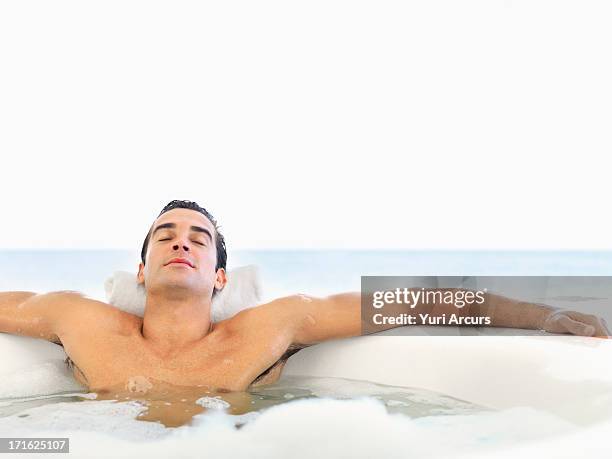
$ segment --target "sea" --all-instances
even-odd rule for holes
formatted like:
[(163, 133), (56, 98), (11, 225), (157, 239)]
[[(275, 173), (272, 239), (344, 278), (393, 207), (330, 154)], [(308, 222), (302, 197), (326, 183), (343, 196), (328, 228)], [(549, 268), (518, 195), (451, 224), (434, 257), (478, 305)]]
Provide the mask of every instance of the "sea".
[[(259, 268), (264, 297), (268, 299), (298, 292), (313, 295), (325, 295), (361, 289), (361, 276), (612, 276), (612, 251), (453, 251), (419, 250), (237, 250), (228, 252), (228, 270), (245, 265), (255, 265)], [(140, 257), (138, 250), (0, 250), (0, 291), (31, 291), (39, 293), (61, 290), (75, 290), (105, 302), (104, 281), (117, 271), (137, 272)]]

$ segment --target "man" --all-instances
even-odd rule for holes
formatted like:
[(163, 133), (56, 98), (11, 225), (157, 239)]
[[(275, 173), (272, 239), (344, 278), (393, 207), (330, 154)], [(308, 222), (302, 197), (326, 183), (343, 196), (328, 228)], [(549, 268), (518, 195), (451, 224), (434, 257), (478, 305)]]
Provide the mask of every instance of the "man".
[[(211, 322), (211, 303), (213, 295), (227, 284), (225, 243), (214, 219), (206, 210), (189, 201), (172, 201), (162, 211), (151, 227), (143, 245), (141, 262), (138, 271), (138, 281), (146, 288), (146, 306), (143, 318), (122, 311), (102, 302), (86, 298), (77, 292), (56, 292), (41, 294), (26, 292), (0, 292), (0, 332), (19, 334), (48, 340), (62, 345), (74, 365), (74, 376), (92, 391), (104, 392), (111, 388), (122, 387), (132, 392), (143, 393), (158, 384), (216, 388), (228, 391), (243, 391), (255, 382), (269, 382), (277, 378), (288, 355), (302, 347), (327, 340), (361, 335), (360, 293), (346, 293), (319, 298), (302, 295), (289, 296), (241, 312), (229, 319), (216, 323)], [(547, 306), (518, 302), (488, 293), (488, 302), (495, 310), (491, 326), (542, 329), (551, 332), (603, 337), (609, 334), (604, 322), (594, 316), (571, 311), (559, 312)], [(452, 305), (419, 305), (412, 312), (438, 316), (459, 311)], [(463, 315), (483, 315), (488, 311), (461, 309)]]

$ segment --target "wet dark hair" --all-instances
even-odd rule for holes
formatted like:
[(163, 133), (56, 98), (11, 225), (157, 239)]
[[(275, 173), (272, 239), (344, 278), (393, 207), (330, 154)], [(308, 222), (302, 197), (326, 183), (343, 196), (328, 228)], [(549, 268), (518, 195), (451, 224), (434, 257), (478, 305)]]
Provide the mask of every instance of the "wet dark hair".
[[(221, 268), (226, 269), (227, 259), (227, 254), (225, 242), (223, 235), (219, 232), (218, 225), (214, 218), (206, 209), (201, 207), (195, 202), (183, 200), (173, 200), (164, 207), (156, 218), (173, 209), (180, 208), (193, 210), (201, 213), (209, 219), (215, 228), (215, 233), (214, 238), (216, 243), (217, 261), (215, 271)], [(143, 243), (141, 254), (141, 260), (144, 266), (149, 242), (153, 228), (152, 225)]]

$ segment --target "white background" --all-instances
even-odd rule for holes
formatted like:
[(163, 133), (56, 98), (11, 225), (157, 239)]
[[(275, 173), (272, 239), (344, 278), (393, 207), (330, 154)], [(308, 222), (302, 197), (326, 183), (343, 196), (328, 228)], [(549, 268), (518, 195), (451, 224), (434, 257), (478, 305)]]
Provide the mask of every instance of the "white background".
[(612, 249), (609, 197), (612, 186), (605, 156), (611, 154), (612, 100), (612, 8), (607, 1), (377, 1), (240, 2), (18, 1), (0, 2), (0, 193), (0, 248), (138, 248), (157, 213), (172, 198), (196, 200), (218, 217), (230, 248), (335, 248)]

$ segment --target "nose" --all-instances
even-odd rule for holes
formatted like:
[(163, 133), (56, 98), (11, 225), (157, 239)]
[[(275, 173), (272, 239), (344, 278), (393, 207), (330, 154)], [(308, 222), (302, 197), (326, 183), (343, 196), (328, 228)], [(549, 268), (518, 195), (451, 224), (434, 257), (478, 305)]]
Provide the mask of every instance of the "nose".
[(190, 251), (189, 250), (189, 246), (187, 244), (183, 243), (181, 244), (177, 243), (173, 245), (173, 250), (175, 250), (176, 251), (180, 249), (178, 248), (182, 246), (182, 249), (186, 252)]

